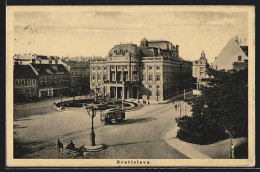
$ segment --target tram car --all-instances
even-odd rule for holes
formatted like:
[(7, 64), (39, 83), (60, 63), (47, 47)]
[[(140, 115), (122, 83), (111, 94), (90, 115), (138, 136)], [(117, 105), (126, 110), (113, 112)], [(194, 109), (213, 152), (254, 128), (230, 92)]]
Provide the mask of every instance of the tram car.
[(108, 109), (100, 113), (100, 119), (101, 123), (107, 125), (105, 124), (110, 124), (114, 121), (117, 122), (123, 121), (121, 120), (125, 119), (125, 110), (123, 109), (117, 108), (113, 108), (115, 109)]

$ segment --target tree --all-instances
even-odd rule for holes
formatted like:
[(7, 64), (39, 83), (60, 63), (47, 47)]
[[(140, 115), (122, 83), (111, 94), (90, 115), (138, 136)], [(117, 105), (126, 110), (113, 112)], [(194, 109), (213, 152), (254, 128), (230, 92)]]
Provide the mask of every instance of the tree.
[[(213, 69), (208, 70), (209, 79), (206, 78), (207, 86), (201, 88), (202, 96), (194, 98), (188, 103), (192, 106), (192, 116), (184, 119), (176, 119), (179, 126), (182, 129), (180, 133), (184, 133), (181, 137), (185, 136), (188, 137), (194, 137), (194, 139), (202, 140), (209, 143), (213, 141), (217, 138), (220, 139), (225, 137), (225, 131), (227, 131), (233, 135), (233, 137), (247, 136), (248, 130), (248, 72), (247, 68), (240, 71), (227, 71), (229, 72), (221, 71), (217, 71)], [(184, 124), (188, 123), (192, 123), (192, 121), (197, 124), (194, 129)], [(192, 131), (199, 133), (200, 138), (195, 138)], [(190, 134), (187, 135), (189, 129), (191, 130)], [(209, 131), (214, 133), (209, 135)], [(197, 128), (200, 126), (202, 128)]]

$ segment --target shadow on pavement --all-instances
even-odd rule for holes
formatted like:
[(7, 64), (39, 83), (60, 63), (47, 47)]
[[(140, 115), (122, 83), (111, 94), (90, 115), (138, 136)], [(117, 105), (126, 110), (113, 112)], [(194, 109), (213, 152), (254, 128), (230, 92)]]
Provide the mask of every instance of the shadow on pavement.
[(112, 125), (123, 125), (128, 124), (139, 123), (143, 123), (148, 122), (154, 120), (155, 120), (155, 118), (149, 117), (150, 118), (145, 118), (131, 119), (127, 119), (121, 122), (109, 124)]

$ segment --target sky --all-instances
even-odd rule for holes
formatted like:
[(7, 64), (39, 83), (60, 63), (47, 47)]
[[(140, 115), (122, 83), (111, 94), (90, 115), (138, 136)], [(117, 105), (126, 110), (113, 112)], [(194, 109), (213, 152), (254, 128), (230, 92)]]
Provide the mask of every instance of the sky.
[(179, 45), (179, 54), (184, 60), (198, 60), (203, 49), (209, 62), (212, 62), (231, 38), (238, 34), (243, 43), (247, 44), (248, 34), (248, 17), (247, 12), (211, 11), (194, 11), (184, 10), (178, 11), (169, 9), (165, 10), (159, 6), (155, 8), (138, 8), (132, 7), (122, 8), (118, 7), (112, 8), (82, 8), (79, 10), (58, 10), (59, 6), (55, 10), (15, 11), (13, 17), (14, 49), (14, 53), (28, 53), (45, 55), (66, 56), (100, 56), (105, 57), (113, 46), (120, 43), (131, 43), (140, 45), (140, 40), (144, 38), (151, 40), (166, 40), (171, 42), (175, 45)]

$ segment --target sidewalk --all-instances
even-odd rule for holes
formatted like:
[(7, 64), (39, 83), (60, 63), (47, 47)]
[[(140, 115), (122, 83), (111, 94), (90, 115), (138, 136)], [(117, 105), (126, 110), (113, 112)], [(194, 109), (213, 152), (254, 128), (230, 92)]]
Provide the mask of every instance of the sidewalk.
[(177, 128), (175, 128), (166, 133), (165, 138), (164, 138), (169, 145), (177, 150), (186, 156), (192, 159), (211, 159), (210, 157), (194, 149), (193, 148), (190, 144), (182, 141), (175, 137), (177, 132)]
[[(222, 140), (212, 144), (206, 145), (201, 145), (185, 142), (175, 137), (177, 133), (177, 129), (176, 128), (171, 130), (165, 134), (164, 138), (169, 145), (188, 157), (192, 159), (229, 159), (230, 157), (230, 139)], [(234, 145), (234, 146), (242, 141), (246, 140), (248, 138), (242, 137), (241, 138), (237, 138), (232, 141)]]
[[(149, 104), (151, 105), (160, 104), (166, 104), (170, 102), (172, 102), (179, 98), (183, 98), (184, 94), (183, 93), (178, 95), (177, 95), (170, 98), (166, 100), (160, 101), (153, 100), (149, 100)], [(136, 99), (131, 98), (126, 100), (133, 101), (136, 103), (138, 103), (138, 100)], [(192, 95), (192, 91), (188, 91), (190, 92), (186, 92), (186, 96), (188, 96)], [(144, 99), (139, 99), (139, 101), (142, 105), (143, 100)], [(148, 101), (146, 99), (146, 105), (148, 105)]]

